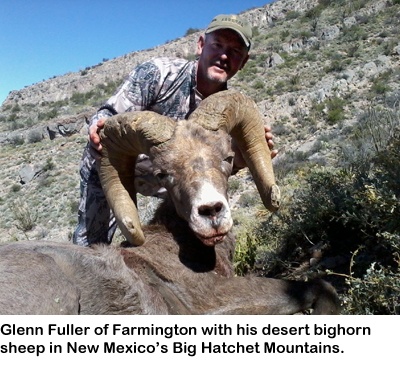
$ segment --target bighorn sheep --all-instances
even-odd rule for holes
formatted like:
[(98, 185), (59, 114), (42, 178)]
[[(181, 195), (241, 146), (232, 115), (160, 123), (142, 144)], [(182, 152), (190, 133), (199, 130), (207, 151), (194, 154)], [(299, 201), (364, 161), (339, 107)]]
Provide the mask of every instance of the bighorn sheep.
[[(232, 262), (235, 243), (231, 230), (232, 221), (227, 200), (227, 181), (232, 169), (231, 134), (241, 150), (252, 173), (264, 204), (273, 211), (279, 207), (279, 190), (274, 181), (269, 150), (265, 141), (261, 117), (252, 101), (239, 93), (221, 92), (205, 100), (187, 121), (174, 122), (167, 118), (148, 112), (121, 114), (108, 119), (102, 132), (103, 156), (99, 166), (100, 176), (108, 199), (123, 232), (134, 247), (104, 247), (84, 248), (68, 244), (34, 241), (0, 245), (0, 314), (78, 313), (85, 314), (290, 314), (311, 308), (318, 314), (336, 314), (339, 309), (337, 295), (332, 286), (321, 280), (306, 283), (254, 277), (234, 277)], [(135, 205), (136, 197), (132, 175), (132, 168), (139, 153), (149, 154), (153, 162), (154, 171), (170, 194), (156, 212), (151, 225), (141, 228)]]

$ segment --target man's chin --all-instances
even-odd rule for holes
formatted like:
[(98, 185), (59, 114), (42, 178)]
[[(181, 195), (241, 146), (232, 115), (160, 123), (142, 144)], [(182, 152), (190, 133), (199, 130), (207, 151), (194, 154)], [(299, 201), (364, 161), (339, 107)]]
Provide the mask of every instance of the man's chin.
[[(208, 77), (210, 80), (211, 81), (222, 84), (226, 83), (228, 81), (228, 77), (227, 73), (223, 70), (215, 68), (214, 70), (208, 72)], [(214, 71), (217, 70), (219, 71)]]

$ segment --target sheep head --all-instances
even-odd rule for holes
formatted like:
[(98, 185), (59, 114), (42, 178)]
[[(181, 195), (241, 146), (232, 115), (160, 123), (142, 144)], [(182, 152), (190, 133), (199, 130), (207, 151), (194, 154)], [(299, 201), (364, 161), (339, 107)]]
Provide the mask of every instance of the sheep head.
[(168, 141), (162, 145), (153, 147), (150, 151), (153, 162), (154, 173), (168, 192), (169, 197), (172, 201), (179, 216), (188, 222), (190, 228), (205, 245), (212, 246), (223, 240), (232, 227), (232, 220), (227, 195), (227, 182), (232, 170), (234, 153), (231, 148), (231, 138), (224, 130), (210, 131), (190, 121), (181, 121), (176, 124), (174, 136)]
[(142, 245), (144, 239), (136, 209), (136, 193), (134, 189), (134, 167), (137, 155), (142, 153), (150, 155), (153, 162), (155, 174), (167, 189), (179, 215), (188, 222), (194, 233), (207, 245), (213, 245), (221, 241), (232, 227), (232, 221), (226, 195), (228, 177), (231, 173), (233, 157), (229, 134), (233, 137), (243, 155), (252, 174), (264, 204), (271, 211), (278, 209), (280, 201), (279, 189), (275, 183), (269, 147), (266, 143), (262, 118), (254, 102), (238, 92), (224, 91), (213, 95), (203, 101), (187, 121), (175, 122), (171, 119), (152, 112), (135, 112), (117, 115), (107, 120), (100, 135), (103, 146), (103, 156), (98, 165), (100, 178), (107, 198), (123, 233), (132, 245)]

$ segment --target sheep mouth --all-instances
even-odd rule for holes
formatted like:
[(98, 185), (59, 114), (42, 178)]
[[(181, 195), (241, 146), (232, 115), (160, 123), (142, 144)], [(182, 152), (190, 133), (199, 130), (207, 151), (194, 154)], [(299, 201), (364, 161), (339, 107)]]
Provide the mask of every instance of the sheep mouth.
[(225, 240), (226, 234), (218, 234), (211, 236), (204, 236), (197, 233), (195, 233), (196, 236), (204, 245), (209, 246), (214, 246), (219, 243), (220, 243)]

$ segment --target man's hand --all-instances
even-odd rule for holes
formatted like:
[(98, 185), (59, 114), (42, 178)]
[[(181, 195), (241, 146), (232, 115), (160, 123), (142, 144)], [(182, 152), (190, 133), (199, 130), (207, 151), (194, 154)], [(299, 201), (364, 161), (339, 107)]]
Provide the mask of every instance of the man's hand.
[(97, 159), (101, 158), (100, 150), (101, 151), (102, 150), (102, 146), (100, 142), (99, 131), (100, 129), (104, 127), (104, 124), (107, 119), (108, 118), (102, 118), (98, 120), (96, 124), (92, 124), (89, 128), (89, 136), (90, 152), (95, 159)]
[[(246, 167), (247, 167), (247, 165), (245, 161), (241, 152), (234, 141), (233, 139), (232, 142), (232, 148), (235, 153), (234, 162), (234, 167), (240, 169)], [(272, 159), (277, 155), (278, 151), (273, 149), (274, 146), (273, 137), (270, 126), (265, 124), (264, 128), (265, 132), (265, 138), (268, 145), (271, 151), (271, 157)]]
[(268, 145), (271, 151), (271, 158), (273, 159), (278, 153), (278, 151), (277, 150), (273, 150), (274, 146), (273, 137), (270, 126), (269, 125), (265, 125), (264, 127), (265, 131), (265, 137)]

